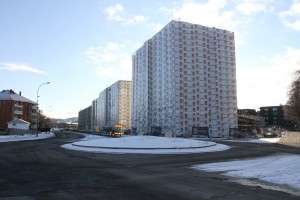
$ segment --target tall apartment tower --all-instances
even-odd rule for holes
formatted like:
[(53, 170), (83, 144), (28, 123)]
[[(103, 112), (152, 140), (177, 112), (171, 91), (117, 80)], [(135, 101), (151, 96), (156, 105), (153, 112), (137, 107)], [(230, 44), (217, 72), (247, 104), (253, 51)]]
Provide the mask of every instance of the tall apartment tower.
[(98, 102), (97, 104), (98, 98), (97, 98), (92, 101), (91, 114), (91, 130), (95, 131), (97, 126), (98, 126), (97, 121), (97, 110)]
[(132, 81), (126, 81), (120, 80), (115, 83), (109, 87), (108, 87), (99, 94), (97, 109), (97, 114), (98, 120), (100, 127), (109, 127), (117, 123), (125, 124), (125, 128), (130, 129), (131, 127), (131, 101)]
[(180, 21), (172, 21), (150, 39), (132, 55), (132, 61), (133, 68), (132, 75), (133, 85), (132, 106), (132, 129), (138, 131), (150, 132), (153, 127), (160, 127), (162, 131), (171, 131), (176, 134), (192, 133), (195, 135), (205, 132), (213, 137), (217, 137), (228, 136), (230, 129), (237, 129), (237, 108), (236, 85), (236, 73), (235, 52), (234, 33), (216, 28), (212, 28)]

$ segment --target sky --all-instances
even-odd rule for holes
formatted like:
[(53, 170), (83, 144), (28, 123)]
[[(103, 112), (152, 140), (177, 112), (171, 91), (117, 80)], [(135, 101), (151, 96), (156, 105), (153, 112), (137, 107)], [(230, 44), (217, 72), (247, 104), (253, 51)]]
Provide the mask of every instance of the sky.
[[(235, 35), (236, 53), (237, 87), (238, 109), (248, 108), (257, 110), (263, 106), (275, 106), (286, 103), (289, 85), (293, 79), (293, 72), (300, 69), (300, 0), (162, 0), (145, 1), (131, 0), (25, 0), (0, 0), (0, 90), (11, 89), (25, 97), (36, 102), (38, 98), (40, 108), (46, 116), (54, 118), (62, 118), (77, 117), (79, 111), (91, 105), (92, 101), (97, 98), (104, 89), (119, 80), (131, 80), (131, 58), (133, 53), (167, 24), (172, 20), (179, 20), (232, 31)], [(47, 82), (51, 84), (41, 85)]]

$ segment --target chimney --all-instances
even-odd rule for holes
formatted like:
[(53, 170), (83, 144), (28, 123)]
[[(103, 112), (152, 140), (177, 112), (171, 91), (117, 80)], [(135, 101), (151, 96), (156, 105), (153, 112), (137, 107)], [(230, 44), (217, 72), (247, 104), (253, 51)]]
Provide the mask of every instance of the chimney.
[(19, 91), (19, 96), (21, 96), (21, 91)]

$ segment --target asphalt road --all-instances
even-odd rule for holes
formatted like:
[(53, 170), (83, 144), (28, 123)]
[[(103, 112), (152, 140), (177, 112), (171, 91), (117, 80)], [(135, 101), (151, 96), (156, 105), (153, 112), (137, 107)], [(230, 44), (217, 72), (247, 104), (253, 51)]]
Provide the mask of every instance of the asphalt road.
[(258, 185), (248, 186), (237, 183), (234, 179), (215, 173), (202, 172), (191, 169), (190, 165), (257, 157), (280, 153), (289, 153), (300, 154), (300, 148), (279, 144), (265, 144), (245, 143), (221, 142), (231, 146), (230, 150), (219, 152), (179, 155), (103, 154), (81, 152), (66, 150), (59, 146), (83, 137), (73, 133), (65, 133), (59, 137), (43, 140), (1, 143), (0, 152), (0, 200), (26, 200), (37, 199), (46, 200), (67, 199), (74, 200), (101, 199), (156, 200), (212, 199), (229, 200), (238, 199), (249, 200), (262, 199), (266, 200), (273, 199), (300, 199), (300, 197), (287, 192), (264, 188)]

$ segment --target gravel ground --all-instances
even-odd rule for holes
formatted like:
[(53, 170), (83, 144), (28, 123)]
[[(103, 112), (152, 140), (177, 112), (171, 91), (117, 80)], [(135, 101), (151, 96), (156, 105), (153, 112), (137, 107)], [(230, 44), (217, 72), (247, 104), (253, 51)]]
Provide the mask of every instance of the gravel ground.
[(300, 147), (300, 132), (286, 132), (283, 138), (280, 139), (279, 143), (282, 144), (296, 147)]

